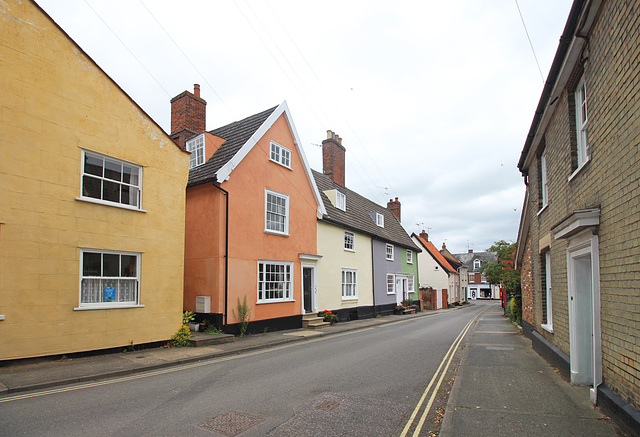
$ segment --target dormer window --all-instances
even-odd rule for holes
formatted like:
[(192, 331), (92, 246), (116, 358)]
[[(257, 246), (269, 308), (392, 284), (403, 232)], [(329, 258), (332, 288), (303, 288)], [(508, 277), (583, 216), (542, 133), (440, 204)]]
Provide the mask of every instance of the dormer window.
[(376, 215), (376, 225), (380, 227), (384, 228), (384, 217), (383, 215), (379, 213), (375, 213)]
[(275, 142), (271, 141), (270, 150), (270, 160), (279, 164), (287, 168), (291, 169), (291, 151)]
[(481, 265), (481, 260), (479, 259), (475, 259), (474, 262), (474, 270), (480, 269)]
[(186, 151), (191, 152), (190, 163), (189, 168), (193, 168), (203, 164), (205, 161), (205, 155), (204, 134), (203, 134), (191, 139), (186, 142)]
[(336, 207), (341, 210), (346, 212), (346, 195), (338, 191), (336, 193)]

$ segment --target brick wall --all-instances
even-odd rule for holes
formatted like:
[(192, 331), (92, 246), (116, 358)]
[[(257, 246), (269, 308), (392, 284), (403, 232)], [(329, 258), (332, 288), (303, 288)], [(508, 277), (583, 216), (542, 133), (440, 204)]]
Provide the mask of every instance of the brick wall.
[[(588, 49), (584, 53), (585, 65), (575, 67), (567, 87), (554, 104), (554, 112), (546, 129), (543, 142), (546, 146), (549, 204), (543, 212), (533, 211), (529, 233), (531, 241), (531, 278), (523, 277), (523, 306), (532, 304), (534, 308), (523, 307), (523, 317), (529, 322), (532, 314), (535, 328), (562, 351), (569, 354), (569, 333), (567, 279), (567, 240), (552, 240), (550, 248), (553, 316), (553, 335), (541, 329), (542, 307), (539, 297), (542, 292), (539, 240), (575, 210), (595, 207), (600, 208), (599, 243), (603, 382), (635, 408), (640, 409), (640, 320), (640, 102), (640, 0), (626, 2), (605, 1), (590, 32)], [(569, 181), (575, 167), (575, 129), (572, 87), (583, 71), (586, 81), (588, 96), (590, 161)], [(539, 196), (539, 156), (543, 150), (536, 150), (537, 156), (528, 169), (530, 197), (537, 204)], [(532, 290), (526, 288), (530, 279)]]
[(525, 249), (522, 260), (521, 275), (522, 305), (522, 316), (523, 320), (535, 326), (535, 321), (533, 311), (534, 306), (533, 283), (532, 261), (531, 248), (531, 239), (527, 238), (525, 245)]
[(345, 186), (345, 153), (346, 149), (341, 145), (341, 138), (331, 131), (328, 131), (328, 138), (322, 142), (323, 156), (323, 173), (329, 175), (333, 181), (343, 187)]
[(200, 90), (199, 85), (195, 84), (193, 93), (186, 91), (171, 99), (171, 135), (186, 129), (194, 133), (200, 133), (206, 129), (206, 101), (200, 97)]

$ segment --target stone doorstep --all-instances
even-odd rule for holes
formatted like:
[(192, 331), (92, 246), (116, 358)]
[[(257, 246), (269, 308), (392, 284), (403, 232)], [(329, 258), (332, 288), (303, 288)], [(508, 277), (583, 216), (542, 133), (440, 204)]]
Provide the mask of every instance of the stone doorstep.
[(302, 322), (302, 327), (306, 329), (316, 329), (331, 325), (329, 322), (324, 322), (323, 318), (319, 317), (315, 314), (304, 314)]
[(218, 344), (234, 342), (235, 340), (235, 335), (231, 334), (218, 334), (210, 335), (202, 333), (194, 332), (190, 340), (193, 347), (201, 347), (213, 345)]

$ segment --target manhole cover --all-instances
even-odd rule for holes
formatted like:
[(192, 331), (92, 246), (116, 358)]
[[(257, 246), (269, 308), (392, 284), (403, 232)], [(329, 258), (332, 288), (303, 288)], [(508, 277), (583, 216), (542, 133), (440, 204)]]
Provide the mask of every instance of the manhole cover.
[(197, 427), (206, 430), (210, 432), (214, 432), (227, 437), (234, 437), (257, 425), (265, 420), (265, 419), (245, 413), (232, 411), (220, 415), (197, 425)]
[(319, 410), (328, 411), (333, 411), (338, 408), (341, 404), (339, 401), (333, 400), (328, 400), (317, 405), (315, 408)]

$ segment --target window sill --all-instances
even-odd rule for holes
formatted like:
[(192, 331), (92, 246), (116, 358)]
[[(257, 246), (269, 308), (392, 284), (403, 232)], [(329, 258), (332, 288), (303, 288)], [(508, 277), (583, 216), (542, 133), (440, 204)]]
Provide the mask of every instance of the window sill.
[(546, 210), (549, 205), (548, 203), (546, 204), (537, 212), (537, 216), (539, 216), (542, 212)]
[(589, 158), (568, 177), (568, 180), (569, 182), (573, 180), (576, 175), (581, 172), (582, 169), (590, 162), (590, 158)]
[(358, 297), (342, 297), (342, 301), (349, 302), (353, 302), (358, 300)]
[(395, 259), (386, 258), (386, 262), (387, 261), (393, 262), (394, 260)]
[(264, 233), (268, 234), (281, 236), (285, 237), (289, 237), (289, 235), (288, 233), (284, 233), (276, 231), (269, 230), (265, 229)]
[(119, 309), (140, 308), (144, 308), (146, 305), (139, 305), (135, 304), (127, 305), (117, 305), (103, 304), (98, 305), (84, 306), (74, 308), (74, 311), (96, 310), (115, 309)]
[(124, 209), (133, 211), (146, 213), (147, 211), (145, 210), (121, 204), (110, 202), (105, 201), (98, 199), (83, 197), (78, 197), (74, 200), (90, 203)]
[(278, 165), (291, 171), (292, 171), (292, 169), (291, 167), (284, 164), (280, 162), (270, 158), (269, 161)]
[(344, 248), (344, 251), (346, 251), (350, 252), (355, 253), (355, 250), (353, 249)]
[(278, 300), (261, 301), (257, 301), (256, 304), (260, 305), (264, 304), (283, 303), (291, 302), (295, 302), (295, 300), (293, 299), (280, 299)]
[(546, 331), (552, 334), (554, 333), (553, 326), (551, 325), (545, 324), (541, 324), (541, 327)]

